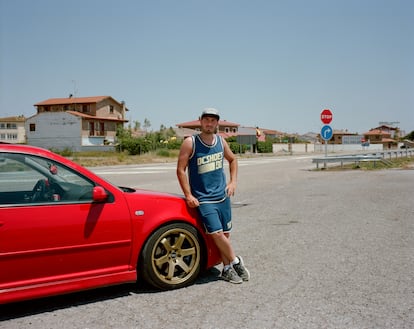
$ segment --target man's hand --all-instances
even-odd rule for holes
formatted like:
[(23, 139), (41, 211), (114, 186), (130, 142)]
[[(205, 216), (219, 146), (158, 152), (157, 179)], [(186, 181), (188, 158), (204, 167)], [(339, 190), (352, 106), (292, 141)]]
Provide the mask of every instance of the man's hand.
[(186, 197), (186, 201), (188, 206), (191, 208), (195, 208), (199, 206), (199, 202), (197, 198), (196, 199), (193, 195), (189, 195), (191, 196)]
[(234, 196), (236, 188), (236, 184), (232, 182), (231, 182), (227, 184), (226, 190), (227, 196)]

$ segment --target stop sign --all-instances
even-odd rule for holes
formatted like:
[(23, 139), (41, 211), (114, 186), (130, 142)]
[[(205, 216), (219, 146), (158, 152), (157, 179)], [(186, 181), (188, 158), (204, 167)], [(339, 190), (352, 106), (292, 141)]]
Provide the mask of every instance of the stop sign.
[(333, 115), (332, 117), (332, 112), (328, 109), (324, 109), (321, 113), (320, 118), (321, 116), (321, 120), (324, 124), (328, 124), (331, 123), (332, 119)]

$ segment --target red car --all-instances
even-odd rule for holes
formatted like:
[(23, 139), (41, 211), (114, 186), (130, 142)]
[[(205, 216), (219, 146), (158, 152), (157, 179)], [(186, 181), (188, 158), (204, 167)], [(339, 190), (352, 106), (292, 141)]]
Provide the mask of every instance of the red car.
[(115, 186), (81, 166), (63, 157), (44, 149), (30, 146), (0, 143), (0, 304), (105, 286), (136, 281), (141, 278), (160, 289), (172, 289), (187, 286), (194, 282), (201, 270), (214, 266), (220, 262), (219, 254), (211, 239), (207, 236), (194, 210), (188, 208), (182, 197), (165, 193)]

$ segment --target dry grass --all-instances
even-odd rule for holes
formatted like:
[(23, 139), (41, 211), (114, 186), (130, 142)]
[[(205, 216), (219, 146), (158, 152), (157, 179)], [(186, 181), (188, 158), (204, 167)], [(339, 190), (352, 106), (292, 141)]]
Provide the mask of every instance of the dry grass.
[(331, 170), (368, 170), (391, 169), (391, 168), (398, 169), (414, 169), (414, 158), (406, 157), (400, 158), (388, 159), (384, 162), (378, 161), (374, 164), (374, 162), (361, 162), (357, 165), (353, 163), (345, 164), (341, 167), (340, 165), (336, 166), (331, 166), (326, 169)]
[(67, 157), (77, 163), (83, 166), (89, 167), (117, 165), (136, 164), (155, 163), (176, 162), (178, 155), (178, 150), (170, 150), (161, 152), (159, 151), (146, 153), (141, 155), (128, 155), (127, 153), (109, 152), (83, 152), (75, 153)]

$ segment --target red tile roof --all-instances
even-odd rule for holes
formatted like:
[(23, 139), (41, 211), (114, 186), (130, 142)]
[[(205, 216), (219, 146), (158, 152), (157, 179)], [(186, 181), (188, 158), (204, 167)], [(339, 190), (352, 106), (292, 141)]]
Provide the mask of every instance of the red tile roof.
[[(201, 126), (201, 125), (199, 120), (195, 120), (193, 121), (185, 122), (177, 124), (175, 125), (178, 127), (188, 127)], [(240, 126), (240, 124), (234, 123), (224, 120), (219, 120), (219, 126), (236, 127)]]
[[(114, 99), (112, 97), (108, 96), (94, 96), (92, 97), (79, 97), (57, 98), (51, 98), (41, 102), (34, 104), (34, 106), (55, 105), (73, 104), (77, 104), (82, 103), (82, 104), (89, 103), (97, 103), (108, 98)], [(114, 101), (118, 103), (115, 99)]]
[(367, 132), (363, 134), (366, 135), (381, 135), (388, 136), (392, 135), (390, 133), (386, 131), (382, 131), (381, 129), (374, 129)]
[[(258, 128), (260, 131), (262, 133), (266, 135), (283, 135), (284, 133), (280, 131), (270, 129), (259, 127)], [(242, 127), (245, 128), (252, 129), (256, 130), (257, 128), (255, 127)]]

